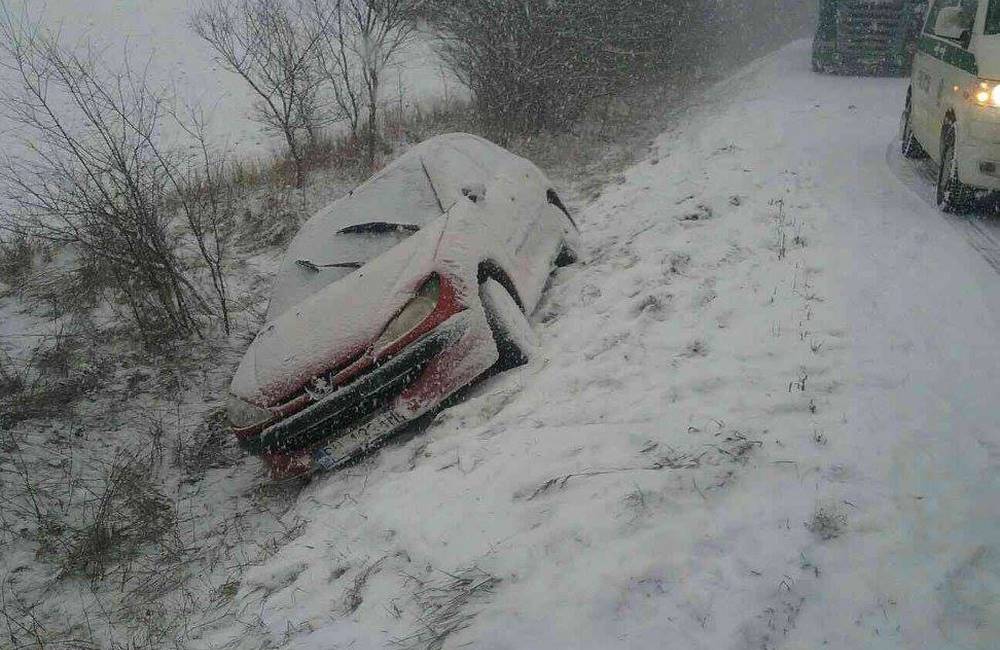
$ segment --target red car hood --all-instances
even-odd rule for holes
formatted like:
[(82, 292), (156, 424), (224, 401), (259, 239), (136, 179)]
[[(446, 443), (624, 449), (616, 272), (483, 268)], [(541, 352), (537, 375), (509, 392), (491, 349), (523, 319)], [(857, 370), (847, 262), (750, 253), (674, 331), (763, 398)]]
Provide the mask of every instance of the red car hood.
[(434, 269), (437, 248), (448, 221), (445, 215), (352, 274), (336, 282), (287, 311), (265, 326), (250, 347), (237, 370), (230, 389), (234, 396), (259, 406), (272, 407), (290, 400), (316, 377), (352, 362), (368, 351), (390, 321), (405, 305)]

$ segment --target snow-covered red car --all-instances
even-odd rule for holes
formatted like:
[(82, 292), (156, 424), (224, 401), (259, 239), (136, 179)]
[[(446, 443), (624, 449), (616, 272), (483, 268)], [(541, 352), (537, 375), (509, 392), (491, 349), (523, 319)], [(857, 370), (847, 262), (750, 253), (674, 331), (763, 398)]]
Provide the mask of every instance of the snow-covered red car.
[(462, 133), (436, 137), (415, 147), (360, 187), (311, 218), (291, 243), (274, 288), (265, 325), (244, 357), (231, 384), (228, 410), (231, 427), (243, 448), (262, 457), (276, 479), (341, 466), (442, 404), (449, 397), (490, 372), (525, 363), (535, 344), (528, 318), (537, 305), (553, 269), (576, 260), (579, 236), (575, 223), (544, 174), (534, 164), (480, 138)]

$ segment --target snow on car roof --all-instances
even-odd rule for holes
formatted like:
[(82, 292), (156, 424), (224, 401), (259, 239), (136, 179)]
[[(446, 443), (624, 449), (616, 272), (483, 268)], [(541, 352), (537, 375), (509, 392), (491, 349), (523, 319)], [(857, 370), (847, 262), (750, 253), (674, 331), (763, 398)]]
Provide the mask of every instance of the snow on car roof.
[(399, 242), (399, 238), (378, 240), (379, 234), (343, 233), (365, 224), (381, 223), (400, 224), (398, 235), (404, 236), (438, 218), (462, 197), (462, 188), (479, 185), (496, 176), (505, 167), (517, 167), (527, 162), (488, 141), (470, 134), (456, 133), (436, 137), (419, 144), (346, 196), (330, 204), (307, 221), (289, 245), (276, 281), (267, 317), (272, 320), (289, 308), (349, 274), (355, 268)]

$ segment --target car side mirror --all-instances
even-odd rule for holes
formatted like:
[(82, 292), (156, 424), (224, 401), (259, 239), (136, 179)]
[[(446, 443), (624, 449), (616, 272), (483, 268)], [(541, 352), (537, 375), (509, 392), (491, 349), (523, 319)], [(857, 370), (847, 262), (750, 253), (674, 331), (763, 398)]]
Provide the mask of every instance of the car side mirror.
[(974, 22), (974, 16), (971, 16), (960, 7), (945, 7), (939, 11), (934, 28), (935, 35), (941, 37), (961, 42), (965, 47), (971, 40), (971, 32)]

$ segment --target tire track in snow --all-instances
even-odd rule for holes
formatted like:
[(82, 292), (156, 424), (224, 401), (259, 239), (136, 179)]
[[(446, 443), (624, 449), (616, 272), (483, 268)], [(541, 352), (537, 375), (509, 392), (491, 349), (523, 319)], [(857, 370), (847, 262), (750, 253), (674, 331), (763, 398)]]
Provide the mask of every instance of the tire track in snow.
[[(968, 242), (996, 272), (1000, 274), (1000, 219), (980, 216), (972, 216), (968, 217), (941, 212), (936, 205), (935, 189), (937, 180), (936, 171), (931, 161), (908, 161), (902, 158), (898, 151), (897, 141), (888, 145), (886, 156), (887, 165), (898, 180), (932, 209), (936, 211), (963, 234)], [(985, 199), (978, 202), (977, 212), (984, 208), (996, 208), (996, 199)]]

